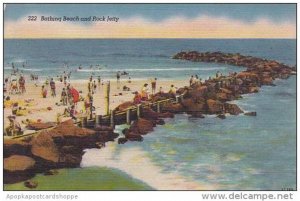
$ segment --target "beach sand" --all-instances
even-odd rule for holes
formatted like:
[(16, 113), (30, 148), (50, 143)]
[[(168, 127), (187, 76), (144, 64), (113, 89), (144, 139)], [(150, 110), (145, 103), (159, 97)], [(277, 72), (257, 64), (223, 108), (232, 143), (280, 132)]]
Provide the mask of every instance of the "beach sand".
[[(42, 98), (41, 93), (41, 87), (43, 84), (42, 82), (38, 83), (38, 86), (35, 86), (33, 82), (27, 80), (26, 87), (26, 92), (23, 94), (10, 94), (6, 93), (5, 95), (10, 97), (13, 103), (14, 102), (18, 101), (22, 102), (28, 99), (32, 99), (34, 100), (30, 106), (26, 107), (28, 111), (32, 111), (24, 116), (17, 116), (16, 119), (21, 125), (22, 128), (25, 128), (25, 125), (21, 123), (23, 120), (28, 119), (36, 120), (40, 119), (44, 122), (56, 122), (58, 113), (62, 114), (67, 106), (60, 105), (59, 107), (56, 103), (60, 103), (61, 94), (62, 88), (65, 88), (64, 84), (58, 81), (55, 81), (56, 85), (56, 90), (57, 96), (52, 98), (50, 90), (50, 86), (48, 84), (47, 89), (48, 93), (47, 98)], [(117, 84), (116, 80), (110, 80), (110, 108), (111, 110), (118, 106), (118, 105), (127, 101), (132, 101), (134, 96), (133, 92), (140, 91), (144, 83), (148, 83), (149, 92), (151, 92), (151, 80), (131, 80), (131, 83), (121, 79), (120, 85), (120, 89), (117, 89)], [(104, 80), (104, 85), (97, 86), (96, 92), (93, 96), (93, 103), (96, 109), (96, 114), (105, 114), (105, 101), (104, 97), (105, 83), (109, 80)], [(161, 86), (164, 92), (169, 91), (171, 84), (174, 84), (177, 88), (189, 85), (188, 80), (180, 80), (176, 81), (168, 80), (157, 80), (157, 85), (156, 90), (157, 92)], [(81, 96), (85, 98), (88, 93), (88, 80), (71, 80), (70, 84), (77, 90), (79, 91)], [(6, 107), (8, 108), (4, 108), (4, 128), (9, 124), (7, 116), (12, 115), (12, 111), (11, 107)], [(84, 112), (83, 101), (78, 103), (78, 104), (76, 109), (79, 113), (82, 109)], [(123, 91), (122, 89), (124, 85), (130, 88), (130, 91)], [(47, 107), (51, 107), (51, 110), (47, 110)], [(119, 95), (120, 92), (123, 95)], [(24, 105), (19, 105), (22, 107)]]

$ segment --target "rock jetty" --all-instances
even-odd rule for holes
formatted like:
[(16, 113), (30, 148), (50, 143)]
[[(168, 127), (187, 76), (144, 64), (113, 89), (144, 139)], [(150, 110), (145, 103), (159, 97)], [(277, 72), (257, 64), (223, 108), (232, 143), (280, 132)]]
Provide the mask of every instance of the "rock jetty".
[[(129, 129), (123, 129), (124, 137), (119, 139), (120, 145), (129, 141), (142, 141), (144, 135), (152, 131), (154, 126), (165, 123), (163, 118), (171, 118), (178, 113), (186, 113), (190, 115), (190, 118), (205, 118), (204, 114), (215, 114), (217, 118), (226, 119), (226, 115), (238, 115), (244, 113), (236, 104), (228, 103), (228, 101), (236, 100), (242, 98), (242, 94), (257, 93), (262, 85), (268, 85), (275, 86), (272, 82), (276, 79), (286, 79), (296, 74), (296, 67), (291, 67), (274, 60), (270, 60), (249, 56), (244, 56), (240, 54), (236, 54), (216, 52), (210, 52), (200, 53), (196, 51), (189, 52), (181, 52), (173, 56), (173, 59), (178, 59), (187, 60), (195, 62), (211, 62), (223, 64), (227, 64), (247, 68), (240, 72), (234, 72), (227, 75), (223, 75), (219, 73), (207, 80), (202, 81), (198, 81), (190, 86), (179, 88), (176, 93), (182, 97), (178, 102), (162, 104), (161, 109), (162, 113), (155, 112), (151, 107), (142, 109), (141, 118), (133, 122)], [(175, 96), (167, 93), (157, 93), (152, 98), (152, 102), (164, 100)], [(128, 107), (133, 106), (130, 102), (117, 107), (118, 110), (124, 110)], [(247, 116), (257, 116), (256, 112), (252, 111), (244, 114)]]

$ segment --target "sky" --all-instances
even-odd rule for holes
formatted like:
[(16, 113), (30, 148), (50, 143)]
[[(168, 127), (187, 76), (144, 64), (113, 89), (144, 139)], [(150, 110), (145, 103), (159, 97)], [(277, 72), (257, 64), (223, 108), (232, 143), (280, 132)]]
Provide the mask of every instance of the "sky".
[[(296, 4), (6, 4), (4, 12), (4, 37), (7, 38), (296, 38)], [(41, 16), (48, 17), (64, 17), (62, 16), (85, 18), (91, 16), (103, 17), (107, 20), (107, 16), (118, 18), (118, 21), (102, 21), (93, 22), (79, 21), (72, 22), (60, 21), (41, 21)], [(28, 21), (28, 16), (37, 16), (37, 21)]]

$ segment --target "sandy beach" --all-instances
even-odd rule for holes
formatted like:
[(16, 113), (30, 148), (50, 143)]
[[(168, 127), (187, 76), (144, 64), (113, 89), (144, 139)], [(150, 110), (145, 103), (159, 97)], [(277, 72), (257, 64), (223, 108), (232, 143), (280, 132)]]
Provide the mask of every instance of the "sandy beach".
[[(17, 116), (16, 120), (20, 123), (22, 128), (25, 129), (25, 124), (22, 124), (22, 121), (28, 119), (36, 120), (40, 119), (43, 122), (56, 122), (58, 113), (62, 114), (67, 106), (63, 106), (60, 102), (62, 89), (65, 88), (64, 83), (55, 80), (57, 97), (51, 97), (50, 87), (49, 85), (45, 85), (48, 92), (47, 98), (42, 98), (41, 88), (44, 82), (40, 81), (37, 86), (26, 77), (26, 92), (23, 94), (10, 94), (6, 93), (5, 96), (9, 96), (12, 102), (22, 102), (19, 106), (23, 108), (25, 107), (29, 111), (27, 115), (21, 116)], [(134, 96), (133, 92), (138, 91), (140, 92), (144, 83), (148, 83), (149, 92), (151, 92), (151, 82), (150, 78), (147, 80), (140, 79), (136, 80), (131, 80), (131, 83), (128, 83), (128, 79), (120, 79), (120, 87), (118, 90), (116, 80), (110, 80), (110, 109), (115, 109), (118, 105), (127, 101), (132, 101)], [(97, 114), (105, 114), (104, 99), (104, 95), (105, 85), (108, 80), (103, 80), (103, 85), (97, 86), (96, 92), (93, 96), (94, 101), (93, 103)], [(178, 80), (174, 81), (166, 80), (157, 80), (156, 92), (161, 87), (166, 93), (170, 88), (171, 84), (173, 84), (177, 87), (188, 86), (188, 79), (186, 80)], [(70, 85), (80, 92), (80, 96), (84, 98), (88, 95), (88, 80), (71, 80)], [(9, 122), (7, 117), (13, 114), (11, 107), (6, 107), (4, 110), (4, 127), (6, 127)], [(80, 111), (84, 111), (83, 101), (80, 101), (77, 106), (77, 110), (80, 114)], [(24, 106), (23, 101), (33, 99), (28, 106)], [(130, 88), (130, 91), (123, 91), (122, 89), (124, 85)], [(51, 110), (46, 109), (51, 106)], [(70, 119), (68, 118), (63, 118), (63, 120)]]

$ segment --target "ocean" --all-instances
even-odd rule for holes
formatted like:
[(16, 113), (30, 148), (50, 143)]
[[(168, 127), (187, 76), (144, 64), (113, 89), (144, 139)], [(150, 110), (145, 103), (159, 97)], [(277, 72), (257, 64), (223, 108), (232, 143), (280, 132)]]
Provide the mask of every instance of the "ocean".
[[(166, 119), (166, 125), (157, 126), (153, 132), (145, 136), (143, 142), (131, 142), (121, 145), (110, 143), (103, 149), (90, 149), (85, 151), (80, 169), (76, 170), (78, 175), (85, 173), (93, 167), (93, 174), (98, 177), (94, 167), (99, 167), (99, 176), (103, 167), (108, 167), (127, 175), (127, 179), (133, 178), (139, 180), (155, 189), (170, 189), (176, 186), (181, 187), (180, 182), (184, 180), (214, 189), (225, 190), (269, 190), (296, 189), (296, 75), (286, 80), (275, 80), (276, 86), (263, 86), (258, 94), (243, 95), (243, 99), (235, 101), (244, 111), (257, 111), (257, 117), (242, 116), (228, 116), (223, 120), (209, 115), (204, 119), (193, 119), (184, 114), (176, 115), (174, 119)], [(190, 75), (196, 74), (205, 80), (219, 71), (225, 74), (230, 72), (244, 70), (244, 68), (221, 64), (203, 63), (192, 62), (172, 59), (173, 55), (180, 51), (194, 50), (199, 51), (217, 51), (244, 54), (269, 59), (273, 59), (292, 66), (296, 65), (296, 40), (262, 39), (168, 39), (114, 39), (44, 40), (4, 40), (4, 71), (5, 77), (11, 73), (11, 63), (26, 75), (31, 74), (37, 74), (42, 78), (58, 76), (65, 71), (72, 71), (71, 79), (77, 80), (86, 79), (91, 75), (100, 76), (104, 79), (114, 79), (117, 71), (126, 71), (132, 79), (138, 79), (155, 77), (159, 79), (172, 80), (189, 79)], [(118, 126), (115, 131), (121, 132), (124, 126)], [(76, 71), (80, 65), (83, 67), (80, 71)], [(181, 178), (176, 182), (172, 182), (175, 178)], [(67, 169), (63, 171), (75, 171)]]

